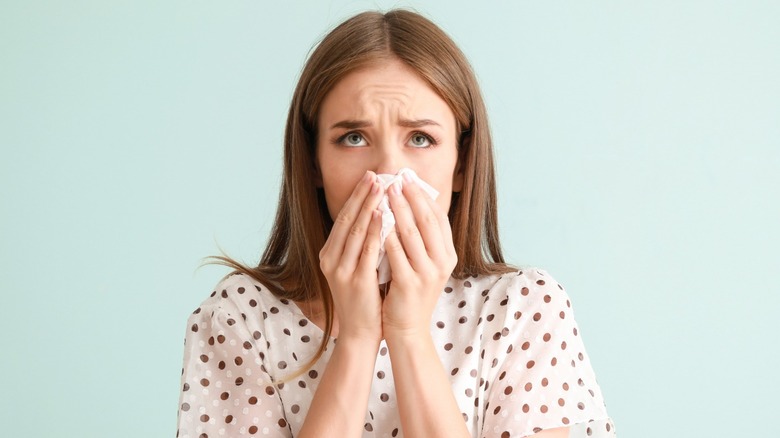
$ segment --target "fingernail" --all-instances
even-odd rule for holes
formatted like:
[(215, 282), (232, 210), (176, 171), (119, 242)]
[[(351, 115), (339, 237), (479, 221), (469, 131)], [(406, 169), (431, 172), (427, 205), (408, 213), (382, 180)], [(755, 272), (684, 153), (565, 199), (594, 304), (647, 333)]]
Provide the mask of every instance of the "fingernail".
[(364, 174), (363, 181), (365, 182), (369, 182), (371, 180), (371, 176), (370, 171), (366, 171), (365, 176)]
[(403, 173), (402, 178), (403, 176), (403, 180), (407, 183), (412, 183), (414, 182), (408, 173)]
[(390, 189), (394, 195), (399, 195), (401, 192), (400, 184), (397, 182), (392, 184)]

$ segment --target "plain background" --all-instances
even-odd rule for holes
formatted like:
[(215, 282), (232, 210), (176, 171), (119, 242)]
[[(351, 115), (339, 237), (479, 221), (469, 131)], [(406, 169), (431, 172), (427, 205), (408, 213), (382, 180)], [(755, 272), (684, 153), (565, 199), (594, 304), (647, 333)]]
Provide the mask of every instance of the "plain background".
[(0, 289), (4, 297), (0, 319), (0, 421), (3, 437), (173, 437), (186, 319), (227, 271), (214, 266), (195, 271), (202, 257), (224, 250), (249, 264), (257, 261), (272, 222), (280, 176), (281, 140), (289, 99), (307, 53), (325, 32), (358, 10), (412, 6), (449, 32), (474, 64), (489, 107), (498, 161), (501, 233), (506, 252), (513, 263), (544, 267), (568, 290), (610, 412), (623, 438), (770, 436), (777, 420), (780, 357), (776, 332), (780, 254), (780, 5), (775, 1), (608, 1), (418, 2), (312, 1), (289, 4), (261, 1), (3, 1), (0, 7)]

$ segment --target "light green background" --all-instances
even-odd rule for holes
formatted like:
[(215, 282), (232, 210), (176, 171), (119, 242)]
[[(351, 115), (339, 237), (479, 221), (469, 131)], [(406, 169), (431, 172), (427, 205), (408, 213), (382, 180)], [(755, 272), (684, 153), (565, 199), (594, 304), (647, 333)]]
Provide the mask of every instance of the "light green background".
[(271, 224), (279, 181), (283, 122), (297, 75), (310, 48), (328, 29), (358, 10), (410, 5), (435, 20), (461, 45), (478, 73), (490, 111), (498, 159), (501, 231), (506, 251), (514, 263), (544, 267), (569, 290), (586, 344), (620, 436), (628, 438), (767, 436), (777, 432), (780, 357), (776, 332), (780, 254), (780, 5), (775, 1), (610, 1), (418, 2), (116, 1), (2, 1), (0, 10), (0, 286), (4, 302), (0, 319), (0, 435), (7, 437), (163, 437), (174, 436), (185, 320), (226, 271), (211, 266), (195, 272), (201, 257), (218, 252), (217, 244), (243, 261), (256, 262)]

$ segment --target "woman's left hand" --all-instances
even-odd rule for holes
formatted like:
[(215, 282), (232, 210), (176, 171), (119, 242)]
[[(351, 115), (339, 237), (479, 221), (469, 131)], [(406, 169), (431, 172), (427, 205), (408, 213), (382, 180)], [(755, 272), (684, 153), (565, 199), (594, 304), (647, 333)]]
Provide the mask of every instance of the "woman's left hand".
[(444, 287), (457, 263), (457, 256), (454, 246), (448, 217), (430, 196), (411, 180), (406, 177), (402, 193), (394, 183), (388, 190), (390, 205), (394, 213), (398, 231), (391, 232), (385, 242), (385, 248), (392, 272), (392, 279), (388, 293), (383, 304), (382, 314), (383, 336), (387, 339), (397, 336), (406, 337), (417, 337), (424, 334), (430, 335), (430, 325), (433, 311)]

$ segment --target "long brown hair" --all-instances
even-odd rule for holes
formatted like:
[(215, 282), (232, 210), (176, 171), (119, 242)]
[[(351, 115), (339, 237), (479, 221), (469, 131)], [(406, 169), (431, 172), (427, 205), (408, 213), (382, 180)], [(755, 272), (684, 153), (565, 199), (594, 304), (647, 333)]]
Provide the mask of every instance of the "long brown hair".
[(304, 66), (290, 105), (285, 131), (283, 180), (275, 220), (269, 241), (258, 266), (249, 267), (226, 256), (210, 256), (210, 263), (226, 265), (264, 284), (277, 297), (298, 301), (321, 300), (326, 318), (325, 335), (317, 353), (304, 369), (316, 362), (325, 350), (333, 324), (333, 302), (327, 282), (319, 267), (318, 253), (324, 245), (332, 223), (322, 189), (317, 187), (315, 163), (318, 113), (325, 96), (339, 80), (356, 69), (393, 58), (403, 61), (418, 73), (443, 98), (455, 115), (461, 134), (459, 146), (459, 169), (463, 174), (464, 182), (461, 192), (453, 193), (449, 214), (458, 261), (452, 275), (457, 278), (507, 272), (513, 269), (504, 263), (498, 237), (495, 180), (492, 145), (485, 106), (474, 74), (464, 55), (451, 39), (431, 21), (413, 12), (402, 10), (393, 10), (386, 13), (364, 12), (345, 21), (328, 34), (315, 49)]

